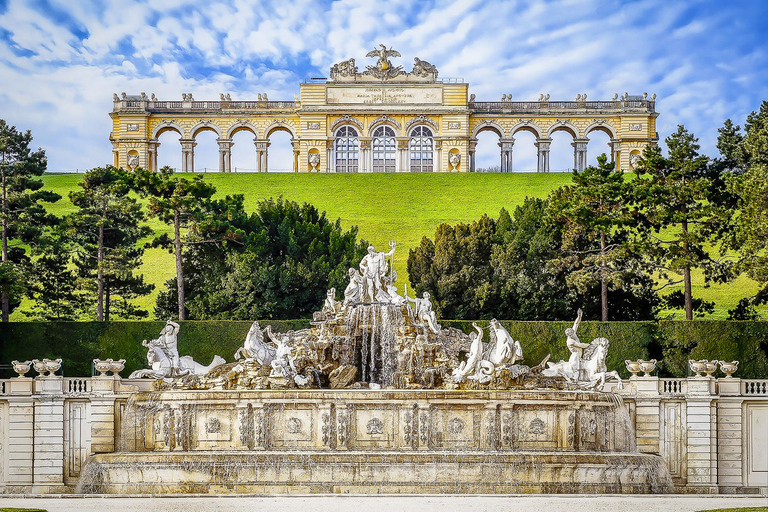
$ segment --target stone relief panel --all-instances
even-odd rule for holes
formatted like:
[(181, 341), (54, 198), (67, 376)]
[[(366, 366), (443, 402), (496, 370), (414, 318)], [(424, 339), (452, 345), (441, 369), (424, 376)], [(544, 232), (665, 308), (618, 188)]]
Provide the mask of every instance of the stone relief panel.
[(195, 436), (198, 442), (196, 448), (203, 449), (215, 447), (230, 446), (234, 448), (232, 433), (232, 410), (221, 408), (213, 408), (211, 409), (198, 409), (195, 420), (196, 427), (195, 432)]
[(535, 449), (554, 448), (558, 443), (558, 434), (557, 421), (560, 416), (555, 408), (551, 407), (540, 407), (532, 408), (525, 405), (515, 406), (514, 411), (516, 416), (515, 429), (515, 436), (517, 440), (516, 446), (521, 449)]
[(315, 447), (316, 443), (316, 430), (318, 410), (311, 404), (295, 404), (292, 408), (286, 404), (275, 404), (268, 409), (269, 421), (269, 434), (268, 447), (280, 449), (303, 448)]
[(386, 404), (378, 406), (366, 406), (366, 408), (354, 408), (351, 414), (352, 418), (351, 425), (353, 429), (348, 445), (350, 449), (392, 449), (396, 447), (395, 433), (397, 424), (395, 410)]

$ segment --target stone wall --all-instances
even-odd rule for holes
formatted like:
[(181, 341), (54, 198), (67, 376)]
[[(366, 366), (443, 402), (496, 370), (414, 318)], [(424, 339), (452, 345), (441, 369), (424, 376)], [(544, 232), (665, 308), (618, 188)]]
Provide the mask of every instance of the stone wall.
[[(636, 433), (637, 448), (640, 453), (660, 454), (666, 461), (678, 492), (768, 493), (768, 380), (718, 379), (699, 377), (684, 379), (661, 379), (654, 377), (632, 377), (623, 390), (616, 390), (627, 408)], [(110, 377), (70, 378), (54, 377), (0, 379), (0, 493), (34, 492), (43, 493), (72, 492), (88, 455), (115, 451), (126, 401), (137, 391), (149, 391), (153, 383), (148, 380), (126, 380)], [(317, 426), (322, 445), (322, 416)]]

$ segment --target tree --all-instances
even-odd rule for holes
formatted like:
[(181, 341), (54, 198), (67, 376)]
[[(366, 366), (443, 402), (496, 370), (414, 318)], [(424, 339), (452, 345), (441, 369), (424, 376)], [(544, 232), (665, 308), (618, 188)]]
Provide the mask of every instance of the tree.
[(34, 300), (30, 311), (24, 311), (25, 316), (48, 321), (72, 321), (77, 319), (85, 304), (83, 295), (78, 293), (77, 274), (69, 265), (71, 260), (69, 251), (57, 246), (57, 250), (48, 251), (36, 260), (32, 267), (30, 285), (31, 298)]
[[(190, 244), (210, 241), (195, 235), (194, 229), (182, 236), (182, 229), (192, 227), (204, 218), (209, 201), (215, 192), (215, 186), (205, 183), (200, 175), (190, 179), (174, 174), (171, 168), (166, 166), (157, 173), (141, 169), (134, 170), (134, 182), (137, 190), (143, 195), (149, 198), (149, 207), (150, 216), (159, 218), (163, 222), (173, 226), (173, 239), (164, 234), (154, 239), (153, 245), (164, 247), (175, 255), (178, 314), (179, 320), (186, 320), (185, 295), (185, 284), (183, 262), (183, 247)], [(225, 233), (224, 237), (231, 236)]]
[[(150, 235), (152, 231), (148, 226), (141, 224), (144, 219), (142, 208), (135, 198), (129, 196), (133, 179), (130, 173), (112, 166), (94, 168), (87, 172), (80, 183), (82, 190), (70, 193), (70, 200), (79, 210), (66, 218), (68, 233), (77, 250), (74, 262), (84, 283), (92, 283), (95, 279), (96, 315), (97, 321), (109, 321), (113, 303), (119, 304), (119, 315), (125, 318), (141, 317), (149, 314), (128, 305), (128, 299), (149, 293), (153, 287), (144, 283), (142, 276), (136, 276), (133, 271), (139, 267), (144, 250), (139, 244), (139, 240)], [(115, 300), (115, 296), (121, 297), (123, 301)]]
[(743, 137), (734, 138), (732, 143), (726, 147), (718, 147), (722, 153), (725, 149), (738, 163), (742, 172), (734, 175), (729, 182), (730, 189), (738, 198), (738, 214), (735, 221), (735, 227), (727, 241), (728, 247), (740, 251), (740, 267), (750, 277), (763, 285), (763, 289), (751, 298), (745, 298), (731, 314), (737, 318), (754, 318), (756, 314), (751, 307), (768, 301), (768, 101), (763, 101), (759, 110), (748, 115), (745, 125)]
[(417, 295), (429, 290), (433, 305), (438, 315), (444, 318), (468, 319), (490, 318), (496, 314), (500, 300), (498, 281), (494, 280), (493, 269), (490, 264), (493, 247), (497, 243), (496, 230), (496, 221), (484, 214), (480, 219), (469, 224), (460, 223), (454, 226), (442, 224), (436, 228), (434, 242), (424, 237), (418, 247), (409, 251), (407, 268), (412, 285)]
[(47, 161), (44, 150), (31, 151), (30, 146), (32, 139), (30, 130), (23, 133), (0, 119), (0, 191), (1, 259), (4, 279), (10, 282), (3, 286), (1, 298), (2, 308), (2, 322), (8, 322), (10, 313), (13, 291), (19, 292), (21, 283), (11, 286), (10, 281), (21, 274), (21, 270), (11, 268), (26, 259), (24, 245), (35, 245), (45, 226), (55, 224), (56, 218), (47, 213), (40, 201), (54, 202), (60, 199), (59, 195), (49, 191), (42, 190), (43, 182), (38, 177), (46, 171)]
[[(341, 292), (348, 283), (348, 269), (358, 264), (366, 252), (367, 243), (357, 241), (357, 228), (343, 231), (339, 220), (333, 222), (311, 205), (297, 203), (280, 198), (260, 201), (254, 213), (249, 215), (244, 212), (242, 195), (209, 202), (210, 217), (220, 221), (195, 224), (196, 237), (219, 241), (213, 244), (193, 244), (184, 252), (184, 276), (190, 288), (186, 304), (190, 318), (240, 320), (258, 318), (289, 319), (309, 316), (321, 305), (327, 290), (332, 287)], [(175, 306), (170, 292), (160, 293), (156, 314), (165, 315)], [(236, 238), (222, 236), (227, 232), (236, 233)]]
[[(719, 225), (726, 220), (728, 210), (716, 201), (708, 201), (715, 188), (707, 157), (699, 154), (699, 141), (680, 124), (677, 131), (665, 139), (668, 149), (668, 157), (664, 157), (659, 146), (646, 146), (639, 164), (635, 168), (636, 179), (635, 183), (634, 214), (638, 220), (637, 229), (639, 245), (649, 257), (660, 276), (668, 278), (668, 284), (683, 283), (684, 307), (687, 320), (693, 319), (694, 303), (692, 293), (692, 269), (702, 268), (707, 279), (716, 274), (716, 262), (709, 253), (709, 244), (716, 242)], [(680, 275), (682, 279), (676, 280), (669, 277), (670, 273)]]
[[(573, 185), (561, 187), (552, 193), (547, 216), (551, 221), (563, 224), (562, 256), (549, 263), (573, 267), (567, 278), (570, 285), (575, 286), (582, 292), (597, 282), (600, 286), (601, 308), (601, 321), (608, 321), (609, 308), (608, 289), (621, 287), (630, 273), (623, 267), (623, 260), (630, 257), (628, 244), (618, 242), (619, 237), (612, 238), (615, 233), (630, 221), (627, 205), (629, 188), (624, 180), (624, 173), (615, 171), (614, 164), (607, 161), (606, 155), (602, 154), (598, 159), (598, 167), (590, 166), (581, 172), (573, 170)], [(582, 250), (576, 249), (580, 242), (587, 247)]]

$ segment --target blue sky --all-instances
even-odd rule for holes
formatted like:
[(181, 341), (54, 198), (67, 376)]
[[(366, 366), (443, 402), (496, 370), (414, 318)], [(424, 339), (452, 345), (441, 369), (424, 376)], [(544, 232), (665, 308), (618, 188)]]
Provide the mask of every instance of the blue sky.
[[(154, 93), (161, 99), (180, 99), (182, 92), (192, 92), (197, 100), (218, 99), (219, 93), (229, 92), (234, 99), (253, 99), (258, 92), (267, 92), (271, 100), (292, 99), (304, 77), (325, 76), (332, 63), (354, 56), (361, 65), (367, 52), (381, 42), (402, 52), (404, 65), (417, 56), (438, 66), (441, 77), (463, 77), (479, 100), (496, 100), (508, 92), (521, 101), (537, 99), (540, 93), (550, 93), (552, 99), (570, 100), (586, 92), (590, 100), (609, 99), (615, 93), (657, 93), (658, 129), (662, 139), (682, 123), (699, 137), (703, 152), (714, 156), (717, 130), (728, 117), (739, 124), (768, 97), (768, 1), (615, 1), (605, 0), (528, 2), (438, 1), (328, 1), (285, 0), (257, 2), (165, 0), (161, 2), (118, 0), (0, 0), (0, 116), (21, 129), (32, 129), (36, 144), (46, 149), (51, 170), (84, 169), (111, 162), (109, 138), (112, 92)], [(551, 166), (556, 170), (573, 164), (569, 140), (554, 140)], [(534, 168), (532, 141), (520, 140), (515, 145), (515, 169)], [(197, 168), (216, 165), (216, 149), (212, 139), (198, 145)], [(479, 165), (494, 165), (498, 158), (494, 140), (481, 139)], [(234, 165), (247, 169), (253, 148), (236, 142)], [(275, 141), (272, 168), (280, 168), (278, 160), (290, 161), (286, 140)], [(162, 140), (161, 161), (174, 165), (179, 156), (171, 144)], [(607, 140), (590, 143), (590, 159), (594, 158)]]

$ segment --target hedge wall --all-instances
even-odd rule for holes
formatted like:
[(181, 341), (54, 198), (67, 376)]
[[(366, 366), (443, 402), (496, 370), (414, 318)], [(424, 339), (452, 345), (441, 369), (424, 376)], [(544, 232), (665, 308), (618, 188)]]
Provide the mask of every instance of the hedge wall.
[[(660, 361), (657, 373), (661, 376), (685, 377), (688, 373), (687, 359), (701, 359), (740, 360), (740, 366), (736, 376), (744, 378), (768, 378), (768, 322), (690, 321), (664, 321), (660, 322), (583, 322), (579, 328), (579, 336), (585, 342), (602, 335), (611, 341), (607, 362), (608, 368), (618, 370), (623, 377), (628, 377), (623, 360), (655, 358)], [(146, 351), (140, 340), (155, 338), (163, 327), (164, 322), (18, 322), (0, 325), (0, 364), (7, 365), (13, 360), (23, 360), (62, 357), (63, 371), (66, 376), (86, 376), (92, 373), (91, 367), (93, 358), (125, 358), (127, 362), (123, 375), (146, 366)], [(180, 355), (191, 355), (201, 364), (208, 364), (216, 353), (228, 360), (232, 362), (234, 353), (241, 345), (252, 322), (203, 321), (182, 322), (178, 341)], [(522, 343), (526, 364), (535, 365), (549, 353), (552, 361), (567, 359), (564, 331), (570, 322), (523, 322), (504, 321), (503, 324), (514, 338)], [(309, 320), (261, 321), (262, 327), (270, 323), (277, 332), (307, 328)], [(455, 327), (467, 332), (473, 331), (470, 321), (441, 321), (443, 327)], [(16, 375), (5, 366), (0, 372), (0, 377), (5, 378)], [(479, 325), (487, 325), (487, 321), (479, 321)]]

